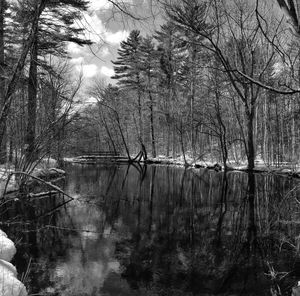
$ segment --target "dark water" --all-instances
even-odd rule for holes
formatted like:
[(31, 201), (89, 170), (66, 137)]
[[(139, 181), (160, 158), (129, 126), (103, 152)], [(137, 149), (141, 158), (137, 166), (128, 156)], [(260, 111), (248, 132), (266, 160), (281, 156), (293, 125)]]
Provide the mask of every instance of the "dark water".
[(121, 166), (92, 166), (70, 165), (67, 169), (68, 175), (64, 183), (60, 184), (75, 200), (67, 203), (68, 198), (56, 195), (50, 197), (23, 199), (2, 205), (1, 210), (2, 227), (17, 244), (18, 252), (14, 261), (31, 295), (102, 295), (106, 296), (131, 295), (291, 295), (291, 289), (300, 278), (300, 205), (297, 201), (300, 197), (295, 187), (299, 182), (285, 177), (266, 175), (250, 175), (230, 172), (226, 175), (206, 170), (185, 170), (181, 168), (160, 166), (149, 166), (144, 168)]

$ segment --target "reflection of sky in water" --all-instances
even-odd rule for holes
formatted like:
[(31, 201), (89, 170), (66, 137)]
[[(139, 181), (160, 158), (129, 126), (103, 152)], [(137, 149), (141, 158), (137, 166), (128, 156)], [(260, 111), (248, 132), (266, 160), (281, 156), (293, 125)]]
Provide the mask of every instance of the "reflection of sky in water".
[(66, 256), (57, 261), (55, 267), (50, 272), (50, 281), (51, 285), (43, 291), (51, 294), (59, 292), (59, 295), (93, 295), (100, 292), (105, 280), (110, 273), (119, 273), (120, 265), (113, 257), (115, 241), (113, 235), (107, 237), (111, 232), (111, 227), (103, 224), (101, 217), (105, 218), (104, 213), (94, 205), (81, 201), (75, 201), (70, 203), (67, 211), (67, 215), (62, 218), (66, 221), (70, 219), (69, 224), (72, 228), (77, 230), (76, 235), (72, 235), (71, 246), (66, 252)]
[(87, 261), (82, 251), (78, 250), (71, 250), (68, 255), (67, 261), (59, 263), (54, 272), (53, 275), (52, 281), (55, 282), (55, 290), (60, 292), (61, 295), (76, 295), (86, 293), (89, 295), (96, 291), (99, 292), (103, 285), (105, 279), (110, 272), (118, 272), (119, 268), (119, 263), (115, 261), (110, 261), (109, 255), (107, 258), (102, 258), (97, 261)]

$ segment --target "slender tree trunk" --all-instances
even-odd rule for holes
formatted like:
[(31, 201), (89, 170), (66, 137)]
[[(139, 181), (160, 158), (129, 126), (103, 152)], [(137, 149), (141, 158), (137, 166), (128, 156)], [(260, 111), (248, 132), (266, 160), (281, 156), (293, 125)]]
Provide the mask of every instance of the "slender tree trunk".
[(248, 146), (248, 152), (247, 156), (248, 160), (248, 170), (253, 170), (255, 167), (255, 154), (254, 131), (254, 108), (252, 108), (252, 109), (247, 115), (247, 126), (248, 140), (247, 138)]
[(138, 90), (138, 111), (139, 119), (138, 117), (139, 123), (139, 142), (142, 144), (144, 142), (143, 129), (142, 110), (142, 101), (141, 103), (142, 97), (141, 92), (142, 91)]
[(191, 78), (190, 85), (190, 124), (191, 132), (190, 130), (191, 143), (192, 157), (195, 158), (195, 140), (194, 121), (194, 108), (195, 94), (195, 90), (196, 70), (196, 63), (197, 51), (195, 47), (195, 45), (193, 42), (192, 47), (192, 51), (190, 63), (191, 63), (191, 75), (190, 80)]
[(185, 153), (184, 140), (184, 136), (183, 125), (181, 121), (180, 131), (179, 129), (180, 136), (180, 140), (181, 148), (183, 155), (184, 160), (184, 164), (187, 165), (186, 155)]
[(291, 103), (291, 108), (290, 112), (293, 114), (292, 117), (291, 137), (291, 158), (294, 163), (296, 160), (296, 152), (295, 154), (296, 148), (296, 132), (295, 117), (293, 113), (294, 108), (295, 110), (294, 102), (294, 98)]
[(154, 124), (154, 114), (153, 107), (154, 103), (153, 102), (153, 98), (150, 90), (149, 90), (150, 108), (150, 123), (151, 135), (152, 153), (152, 157), (155, 158), (156, 156), (156, 148), (155, 141)]
[(167, 118), (167, 143), (166, 152), (166, 156), (169, 157), (170, 155), (170, 150), (171, 134), (171, 125), (169, 121), (168, 120)]
[(116, 117), (116, 119), (120, 133), (124, 147), (126, 151), (129, 162), (131, 159), (129, 151), (124, 135), (120, 122), (118, 114), (115, 111)]
[(267, 145), (268, 141), (267, 124), (267, 116), (268, 118), (267, 109), (267, 100), (265, 97), (263, 105), (263, 140), (262, 144), (263, 148), (263, 157), (264, 161), (269, 161)]
[(172, 146), (172, 155), (174, 159), (176, 156), (176, 137), (175, 124), (173, 124), (173, 127), (172, 132), (173, 138), (172, 143), (173, 141)]
[(11, 136), (9, 139), (9, 150), (8, 157), (8, 161), (12, 163), (13, 161), (13, 141)]
[(27, 160), (35, 160), (37, 157), (35, 143), (36, 124), (37, 100), (37, 70), (38, 48), (38, 42), (36, 37), (32, 46), (30, 56), (30, 63), (28, 83), (28, 91), (27, 114), (27, 123), (26, 146), (26, 156)]
[[(5, 4), (5, 0), (0, 0), (0, 104), (1, 108), (3, 108), (5, 101), (5, 63), (4, 44), (4, 16)], [(0, 146), (0, 163), (4, 163), (6, 160), (6, 143), (2, 143)], [(6, 130), (6, 125), (2, 127)]]
[(103, 112), (101, 112), (102, 114), (102, 122), (104, 126), (110, 141), (113, 148), (114, 153), (117, 154), (117, 151), (116, 146), (114, 142), (113, 138), (108, 126), (105, 118)]

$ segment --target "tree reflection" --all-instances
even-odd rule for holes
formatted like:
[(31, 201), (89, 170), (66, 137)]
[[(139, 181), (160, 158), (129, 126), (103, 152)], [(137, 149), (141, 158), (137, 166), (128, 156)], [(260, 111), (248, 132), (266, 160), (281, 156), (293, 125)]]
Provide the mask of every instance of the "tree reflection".
[[(28, 279), (34, 294), (52, 290), (61, 295), (90, 295), (104, 293), (108, 295), (142, 295), (270, 295), (270, 290), (288, 294), (297, 279), (297, 273), (282, 274), (286, 271), (293, 271), (296, 255), (291, 246), (295, 241), (300, 229), (297, 224), (285, 223), (296, 219), (299, 206), (293, 197), (282, 199), (294, 184), (287, 178), (229, 172), (221, 173), (205, 170), (198, 170), (159, 166), (120, 166), (104, 165), (97, 168), (75, 166), (70, 168), (65, 190), (77, 199), (58, 210), (51, 211), (63, 201), (59, 196), (29, 203), (24, 202), (13, 208), (9, 207), (6, 214), (10, 216), (23, 216), (22, 221), (27, 221), (30, 235), (25, 231), (20, 239), (22, 248), (18, 259), (32, 257), (34, 266)], [(5, 228), (17, 238), (23, 226)], [(73, 270), (76, 277), (71, 276)]]

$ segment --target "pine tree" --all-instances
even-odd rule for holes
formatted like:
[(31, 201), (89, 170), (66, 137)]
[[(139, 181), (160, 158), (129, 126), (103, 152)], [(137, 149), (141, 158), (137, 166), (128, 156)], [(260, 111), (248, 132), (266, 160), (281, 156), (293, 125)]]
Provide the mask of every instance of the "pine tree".
[(150, 133), (151, 137), (152, 157), (156, 158), (156, 142), (155, 137), (154, 108), (155, 104), (154, 100), (158, 74), (159, 64), (159, 54), (156, 50), (154, 45), (152, 41), (152, 37), (146, 37), (148, 38), (143, 38), (140, 47), (140, 68), (142, 76), (142, 81), (143, 91), (147, 94), (149, 99), (150, 119)]
[(118, 79), (118, 83), (120, 87), (129, 90), (133, 90), (137, 95), (138, 107), (139, 130), (138, 135), (139, 141), (142, 146), (144, 145), (143, 125), (142, 106), (142, 78), (140, 72), (140, 61), (141, 55), (140, 50), (141, 40), (140, 31), (136, 30), (132, 30), (130, 34), (126, 41), (121, 42), (118, 52), (119, 55), (116, 61), (111, 61), (114, 65), (114, 70), (116, 74), (111, 78)]
[[(78, 19), (80, 19), (82, 11), (87, 9), (87, 2), (83, 0), (71, 1), (73, 0), (67, 0), (58, 2), (53, 0), (48, 2), (45, 12), (39, 20), (38, 29), (30, 54), (30, 62), (28, 82), (28, 100), (27, 109), (28, 117), (26, 139), (25, 137), (26, 147), (26, 156), (29, 161), (34, 160), (37, 156), (35, 151), (37, 147), (35, 142), (36, 132), (37, 93), (38, 79), (38, 67), (49, 67), (46, 63), (41, 61), (38, 57), (47, 55), (66, 56), (65, 46), (66, 42), (73, 42), (79, 44), (79, 45), (90, 44), (90, 41), (79, 37), (83, 30), (72, 27)], [(28, 6), (29, 14), (32, 10), (32, 6)]]

